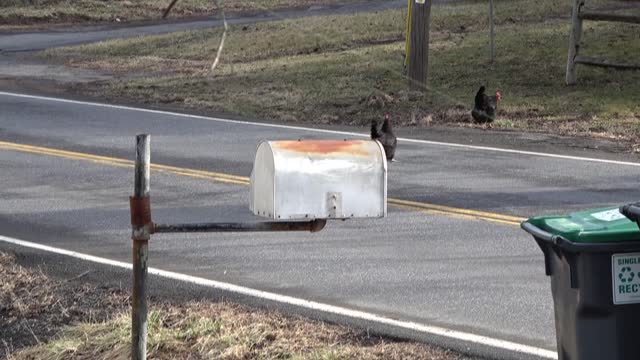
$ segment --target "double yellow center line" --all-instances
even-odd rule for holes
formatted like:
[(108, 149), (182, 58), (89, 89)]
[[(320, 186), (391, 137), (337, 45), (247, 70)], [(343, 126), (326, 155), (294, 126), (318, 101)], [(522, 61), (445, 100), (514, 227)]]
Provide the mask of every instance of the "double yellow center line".
[[(465, 219), (489, 221), (502, 224), (518, 226), (526, 218), (495, 213), (439, 205), (392, 198), (387, 198), (388, 205), (396, 208), (424, 213), (441, 215)], [(0, 149), (69, 159), (92, 162), (112, 166), (134, 168), (134, 162), (130, 160), (56, 149), (9, 142), (0, 141)], [(218, 182), (242, 185), (250, 185), (249, 177), (239, 176), (216, 172), (191, 169), (151, 163), (151, 171)]]
[[(36, 146), (0, 141), (0, 149), (50, 156), (76, 160), (86, 161), (113, 166), (122, 167), (133, 168), (135, 164), (130, 160), (76, 152)], [(245, 177), (221, 173), (183, 168), (165, 165), (155, 164), (151, 164), (152, 171), (203, 179), (214, 181), (243, 185), (249, 185), (249, 178)]]

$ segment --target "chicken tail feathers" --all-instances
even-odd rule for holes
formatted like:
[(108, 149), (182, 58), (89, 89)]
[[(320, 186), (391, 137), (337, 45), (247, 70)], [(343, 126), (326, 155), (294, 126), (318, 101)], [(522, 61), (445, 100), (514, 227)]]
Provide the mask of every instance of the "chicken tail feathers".
[(475, 108), (478, 109), (483, 109), (485, 105), (485, 97), (486, 99), (485, 90), (485, 86), (481, 86), (475, 96)]
[(378, 139), (382, 136), (381, 135), (378, 130), (378, 125), (376, 121), (374, 120), (372, 120), (371, 125), (371, 139), (376, 140), (374, 139)]

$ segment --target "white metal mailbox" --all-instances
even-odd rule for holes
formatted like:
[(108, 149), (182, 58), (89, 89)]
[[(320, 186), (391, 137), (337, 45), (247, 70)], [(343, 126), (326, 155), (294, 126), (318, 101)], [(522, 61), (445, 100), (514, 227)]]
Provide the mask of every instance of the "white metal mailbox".
[(387, 174), (387, 164), (383, 147), (376, 141), (366, 140), (300, 140), (296, 141), (264, 141), (258, 147), (251, 175), (251, 201), (250, 208), (254, 214), (274, 219), (334, 219), (380, 217), (386, 216)]

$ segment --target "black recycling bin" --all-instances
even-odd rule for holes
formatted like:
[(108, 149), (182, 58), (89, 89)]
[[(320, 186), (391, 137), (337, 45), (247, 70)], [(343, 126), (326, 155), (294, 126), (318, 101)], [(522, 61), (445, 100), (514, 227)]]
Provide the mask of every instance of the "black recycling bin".
[(620, 207), (619, 211), (628, 218), (633, 221), (637, 223), (640, 228), (640, 203), (633, 203), (631, 204), (625, 205)]
[(533, 236), (544, 254), (546, 275), (550, 276), (554, 308), (558, 356), (559, 360), (640, 360), (640, 230), (638, 225), (624, 216), (619, 208), (606, 208), (574, 213), (567, 216), (539, 217), (529, 219), (521, 224), (522, 228)]

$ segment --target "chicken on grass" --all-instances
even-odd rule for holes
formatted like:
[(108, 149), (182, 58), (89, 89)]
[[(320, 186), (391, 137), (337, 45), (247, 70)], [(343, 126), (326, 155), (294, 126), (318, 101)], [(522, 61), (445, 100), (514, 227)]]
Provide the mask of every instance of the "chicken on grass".
[(397, 145), (397, 138), (393, 132), (390, 120), (389, 114), (385, 114), (385, 117), (382, 126), (380, 130), (378, 130), (378, 122), (372, 119), (371, 128), (371, 139), (378, 141), (383, 146), (386, 156), (387, 160), (394, 161), (395, 152)]
[(498, 103), (502, 100), (502, 95), (500, 91), (496, 91), (495, 96), (490, 96), (486, 95), (485, 90), (485, 86), (481, 86), (477, 93), (476, 92), (474, 109), (472, 111), (472, 116), (476, 123), (485, 124), (490, 124), (495, 120), (497, 108)]

